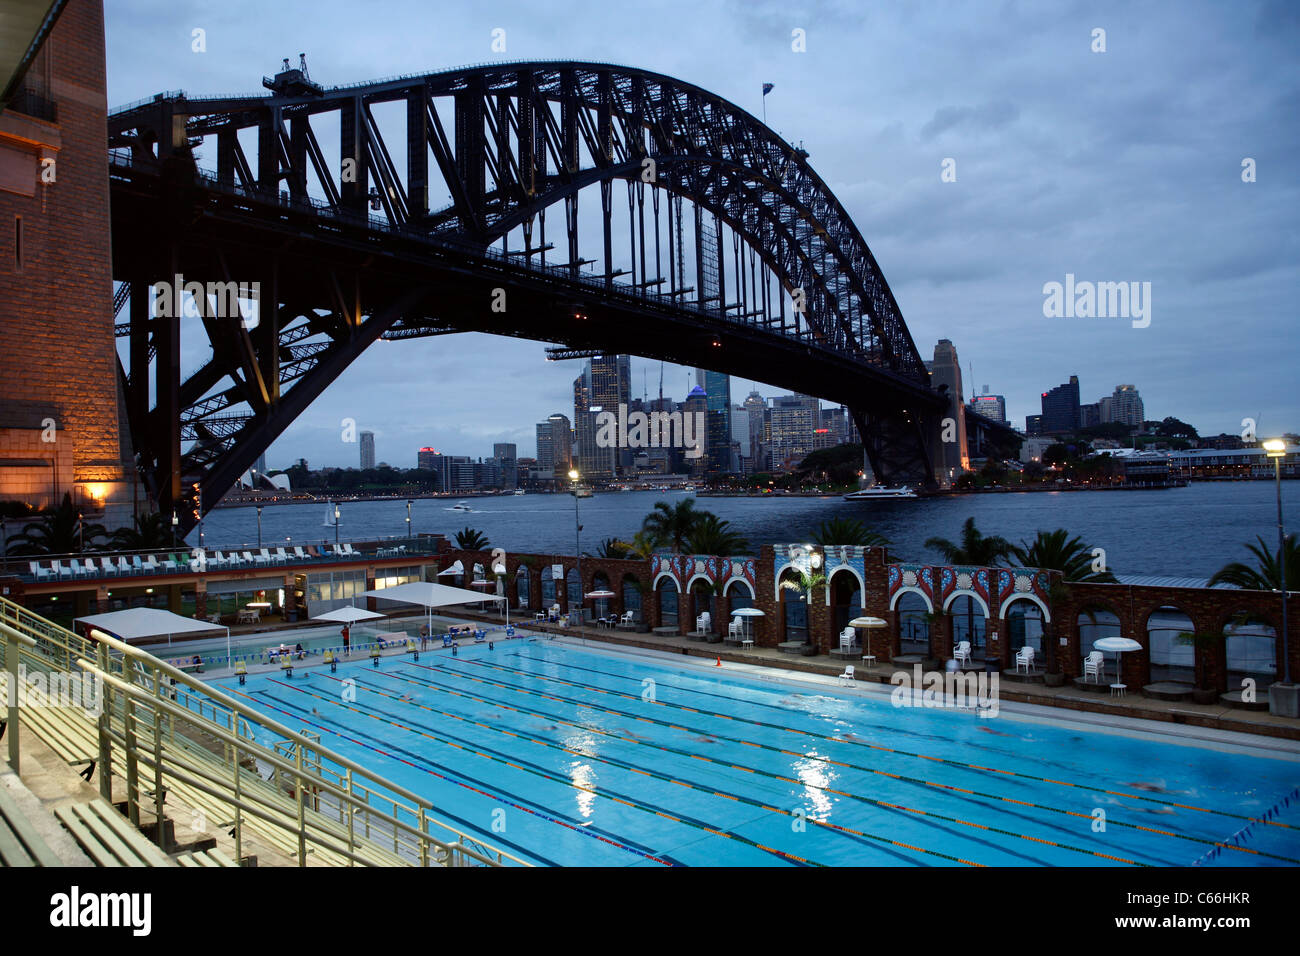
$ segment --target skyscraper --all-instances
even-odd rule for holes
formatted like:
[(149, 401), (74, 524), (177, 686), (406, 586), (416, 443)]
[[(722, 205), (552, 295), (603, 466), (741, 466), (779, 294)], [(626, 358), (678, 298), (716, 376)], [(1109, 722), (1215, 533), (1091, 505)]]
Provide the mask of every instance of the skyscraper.
[(730, 380), (728, 375), (703, 369), (696, 369), (697, 384), (704, 389), (706, 404), (706, 423), (705, 472), (709, 474), (725, 473), (731, 470), (730, 443), (731, 439), (730, 416), (731, 411), (730, 390)]
[(941, 421), (940, 444), (936, 457), (936, 463), (941, 483), (951, 483), (964, 471), (970, 469), (966, 437), (962, 378), (957, 351), (949, 339), (940, 339), (935, 346), (933, 362), (929, 363), (933, 387), (945, 391), (948, 399), (948, 406)]
[(795, 466), (814, 449), (815, 439), (814, 431), (819, 418), (819, 403), (817, 399), (802, 395), (775, 396), (772, 400), (770, 419), (770, 443), (771, 469), (776, 470), (788, 469)]
[(743, 403), (749, 419), (749, 449), (747, 453), (754, 463), (755, 471), (762, 469), (762, 445), (764, 438), (764, 427), (767, 408), (766, 400), (756, 391), (751, 391)]
[(360, 434), (360, 469), (372, 469), (375, 467), (375, 458), (374, 435), (373, 431), (362, 431)]
[(1134, 428), (1141, 428), (1144, 420), (1144, 404), (1135, 385), (1117, 385), (1109, 399), (1102, 398), (1101, 421), (1105, 423), (1112, 422), (1124, 424)]
[(991, 421), (1007, 424), (1005, 398), (1000, 395), (992, 395), (988, 393), (988, 386), (984, 386), (983, 394), (973, 397), (970, 402), (971, 409)]
[(1068, 382), (1053, 388), (1041, 396), (1042, 417), (1041, 430), (1046, 435), (1069, 433), (1075, 431), (1080, 425), (1079, 381), (1077, 376), (1072, 375)]
[(513, 489), (517, 487), (518, 481), (517, 446), (513, 443), (495, 443), (493, 447), (493, 461), (499, 469), (499, 476), (501, 487), (508, 489)]
[(570, 469), (572, 442), (572, 431), (569, 419), (561, 413), (555, 413), (536, 426), (537, 444), (537, 467), (542, 470), (553, 471), (556, 476), (563, 476)]

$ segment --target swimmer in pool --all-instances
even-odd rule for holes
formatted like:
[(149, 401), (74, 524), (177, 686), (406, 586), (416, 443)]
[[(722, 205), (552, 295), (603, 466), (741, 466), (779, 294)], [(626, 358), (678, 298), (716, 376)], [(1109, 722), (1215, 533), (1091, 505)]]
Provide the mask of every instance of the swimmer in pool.
[(1001, 736), (1012, 737), (1014, 735), (995, 730), (989, 727), (982, 726), (977, 728), (979, 731), (993, 734)]

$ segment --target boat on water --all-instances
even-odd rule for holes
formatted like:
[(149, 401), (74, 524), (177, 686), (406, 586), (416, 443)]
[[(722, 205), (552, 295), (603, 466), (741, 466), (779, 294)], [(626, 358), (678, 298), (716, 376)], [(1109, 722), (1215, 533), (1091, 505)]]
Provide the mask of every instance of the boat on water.
[(459, 501), (448, 510), (462, 512), (472, 512), (472, 509), (466, 501)]
[(697, 491), (697, 487), (693, 484), (686, 484), (681, 490), (686, 493), (692, 493)]
[(517, 489), (512, 493), (516, 496), (522, 496), (526, 494), (526, 491), (523, 489)]
[(570, 493), (579, 498), (589, 498), (593, 496), (593, 491), (589, 488), (580, 486), (580, 487), (573, 489)]
[(872, 486), (844, 495), (844, 500), (865, 500), (903, 498), (914, 498), (918, 497), (915, 491), (909, 486), (888, 487)]

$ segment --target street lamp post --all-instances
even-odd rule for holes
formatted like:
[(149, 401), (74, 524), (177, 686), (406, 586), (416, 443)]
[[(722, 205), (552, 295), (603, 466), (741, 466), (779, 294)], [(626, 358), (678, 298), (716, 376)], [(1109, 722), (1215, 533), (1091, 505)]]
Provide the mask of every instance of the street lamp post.
[(570, 469), (568, 475), (573, 485), (572, 490), (575, 506), (575, 550), (578, 576), (579, 580), (579, 621), (581, 625), (583, 618), (583, 606), (582, 602), (583, 588), (583, 581), (581, 567), (581, 558), (580, 535), (581, 526), (579, 522), (579, 498), (577, 493), (578, 489), (577, 483), (580, 476), (576, 469)]
[(336, 542), (336, 552), (339, 544), (339, 526), (341, 518), (340, 504), (336, 503), (334, 509), (334, 522)]
[(1287, 575), (1280, 474), (1281, 463), (1286, 453), (1285, 440), (1271, 440), (1263, 443), (1267, 456), (1273, 459), (1275, 470), (1275, 477), (1279, 554), (1279, 569), (1282, 598), (1282, 631), (1284, 684), (1291, 685), (1288, 639), (1287, 612)]
[(406, 537), (409, 541), (411, 537), (411, 512), (413, 501), (409, 499), (406, 503), (407, 514), (406, 517)]
[(263, 506), (259, 504), (256, 509), (257, 515), (258, 537), (258, 548), (260, 552), (262, 545), (262, 516)]

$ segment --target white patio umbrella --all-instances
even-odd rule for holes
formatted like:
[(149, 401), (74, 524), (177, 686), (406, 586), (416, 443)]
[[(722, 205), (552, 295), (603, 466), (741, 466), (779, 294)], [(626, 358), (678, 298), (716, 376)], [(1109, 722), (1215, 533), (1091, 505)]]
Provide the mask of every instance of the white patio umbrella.
[(745, 618), (746, 636), (747, 639), (752, 638), (751, 627), (751, 619), (765, 616), (764, 612), (755, 607), (745, 607), (732, 612), (732, 616)]
[(383, 614), (350, 606), (340, 607), (328, 612), (311, 617), (312, 620), (330, 621), (351, 624), (362, 621), (383, 618)]
[(486, 596), (467, 589), (426, 582), (410, 582), (405, 584), (365, 592), (362, 596), (424, 606), (428, 613), (428, 627), (432, 634), (432, 616), (431, 612), (434, 607), (440, 607), (492, 600), (505, 599), (494, 595)]
[(1101, 638), (1093, 643), (1094, 648), (1103, 651), (1112, 651), (1116, 653), (1116, 682), (1119, 683), (1121, 673), (1120, 658), (1123, 652), (1143, 650), (1143, 646), (1135, 640), (1118, 636)]
[(599, 589), (584, 595), (588, 599), (593, 599), (599, 602), (600, 617), (604, 617), (607, 609), (604, 604), (605, 601), (616, 596), (612, 591), (605, 589)]
[[(887, 622), (880, 618), (868, 616), (861, 616), (849, 621), (849, 627), (872, 629), (879, 628), (887, 626)], [(871, 657), (869, 645), (870, 635), (869, 630), (864, 645), (865, 656)]]

